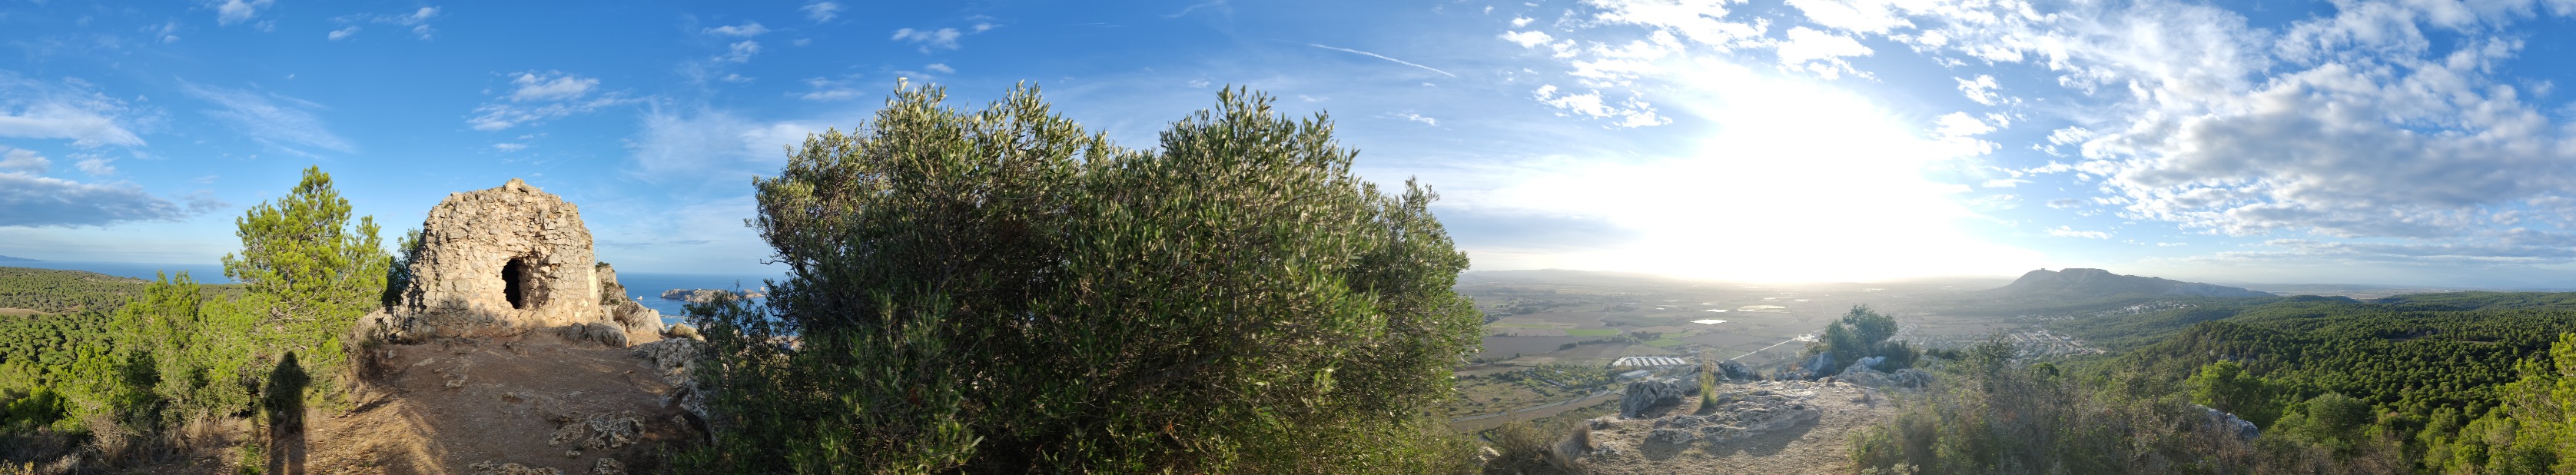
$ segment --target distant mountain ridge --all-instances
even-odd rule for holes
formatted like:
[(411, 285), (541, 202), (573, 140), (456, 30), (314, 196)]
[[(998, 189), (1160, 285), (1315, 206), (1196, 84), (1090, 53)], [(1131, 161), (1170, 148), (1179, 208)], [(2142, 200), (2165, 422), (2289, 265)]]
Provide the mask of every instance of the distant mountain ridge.
[(0, 255), (0, 262), (45, 262), (40, 260), (14, 257), (4, 255)]
[(2087, 297), (2129, 294), (2233, 297), (2271, 297), (2275, 294), (2234, 287), (2192, 282), (2186, 282), (2154, 277), (2119, 275), (2102, 269), (2068, 268), (2061, 271), (2042, 269), (2031, 271), (2012, 283), (1989, 292), (2016, 294), (2044, 294)]

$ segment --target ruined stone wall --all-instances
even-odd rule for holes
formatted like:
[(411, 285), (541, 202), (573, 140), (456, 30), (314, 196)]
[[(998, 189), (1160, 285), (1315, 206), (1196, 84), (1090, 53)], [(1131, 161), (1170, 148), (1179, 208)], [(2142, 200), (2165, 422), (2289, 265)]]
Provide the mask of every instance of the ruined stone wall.
[(411, 326), (426, 325), (441, 335), (471, 333), (481, 328), (522, 329), (593, 323), (608, 320), (600, 304), (601, 283), (595, 273), (592, 237), (582, 222), (577, 206), (514, 178), (501, 187), (453, 194), (431, 209), (423, 225), (421, 249), (411, 265), (412, 285), (404, 294), (404, 310), (417, 321)]

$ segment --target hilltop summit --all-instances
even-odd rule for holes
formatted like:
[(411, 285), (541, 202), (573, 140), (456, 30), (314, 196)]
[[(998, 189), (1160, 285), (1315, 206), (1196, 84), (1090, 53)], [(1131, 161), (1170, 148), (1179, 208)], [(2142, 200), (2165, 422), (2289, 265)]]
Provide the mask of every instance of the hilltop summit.
[(2184, 282), (2154, 277), (2119, 275), (2102, 269), (2068, 268), (2061, 271), (2042, 269), (2030, 271), (2014, 282), (1992, 292), (2029, 295), (2040, 294), (2081, 297), (2108, 296), (2125, 294), (2236, 297), (2269, 297), (2275, 294), (2241, 288), (2191, 282)]

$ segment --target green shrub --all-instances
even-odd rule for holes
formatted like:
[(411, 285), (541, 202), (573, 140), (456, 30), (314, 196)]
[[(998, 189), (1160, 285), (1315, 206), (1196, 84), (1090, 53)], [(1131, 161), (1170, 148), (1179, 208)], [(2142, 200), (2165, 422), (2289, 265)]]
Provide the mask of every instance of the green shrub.
[(1430, 414), (1452, 392), (1448, 370), (1476, 346), (1479, 314), (1450, 288), (1467, 263), (1426, 208), (1436, 195), (1413, 183), (1392, 196), (1350, 174), (1353, 153), (1334, 143), (1327, 119), (1291, 120), (1270, 110), (1268, 97), (1228, 90), (1215, 108), (1171, 124), (1155, 151), (1125, 149), (1051, 112), (1033, 89), (1021, 89), (980, 112), (943, 108), (944, 92), (928, 87), (899, 90), (859, 135), (832, 131), (810, 136), (776, 178), (760, 179), (758, 229), (789, 273), (762, 308), (732, 302), (693, 310), (719, 360), (711, 368), (718, 443), (681, 461), (706, 471), (875, 473), (970, 472), (1360, 472), (1423, 473), (1467, 471), (1470, 446)]

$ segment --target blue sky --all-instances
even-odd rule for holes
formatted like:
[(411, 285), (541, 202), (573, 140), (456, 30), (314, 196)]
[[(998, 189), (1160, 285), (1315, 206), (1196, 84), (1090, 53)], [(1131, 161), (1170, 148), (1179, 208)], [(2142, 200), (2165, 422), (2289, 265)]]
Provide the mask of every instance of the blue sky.
[(236, 248), (231, 219), (291, 187), (301, 167), (321, 165), (358, 208), (398, 234), (446, 195), (522, 178), (581, 205), (604, 259), (636, 272), (758, 273), (767, 251), (748, 228), (751, 177), (776, 171), (786, 145), (813, 131), (860, 125), (901, 79), (947, 86), (957, 106), (978, 106), (1022, 82), (1040, 86), (1060, 111), (1131, 146), (1147, 147), (1164, 124), (1209, 104), (1226, 84), (1267, 91), (1290, 113), (1330, 112), (1365, 175), (1384, 184), (1419, 176), (1445, 196), (1436, 210), (1480, 270), (1572, 268), (1750, 280), (1858, 280), (1940, 275), (2011, 275), (2034, 268), (2084, 267), (2203, 280), (2565, 288), (2576, 270), (2576, 109), (2566, 92), (2575, 1), (2234, 2), (1837, 0), (1493, 2), (517, 2), (489, 4), (267, 0), (150, 3), (10, 0), (0, 4), (0, 254), (48, 260), (207, 263)]

